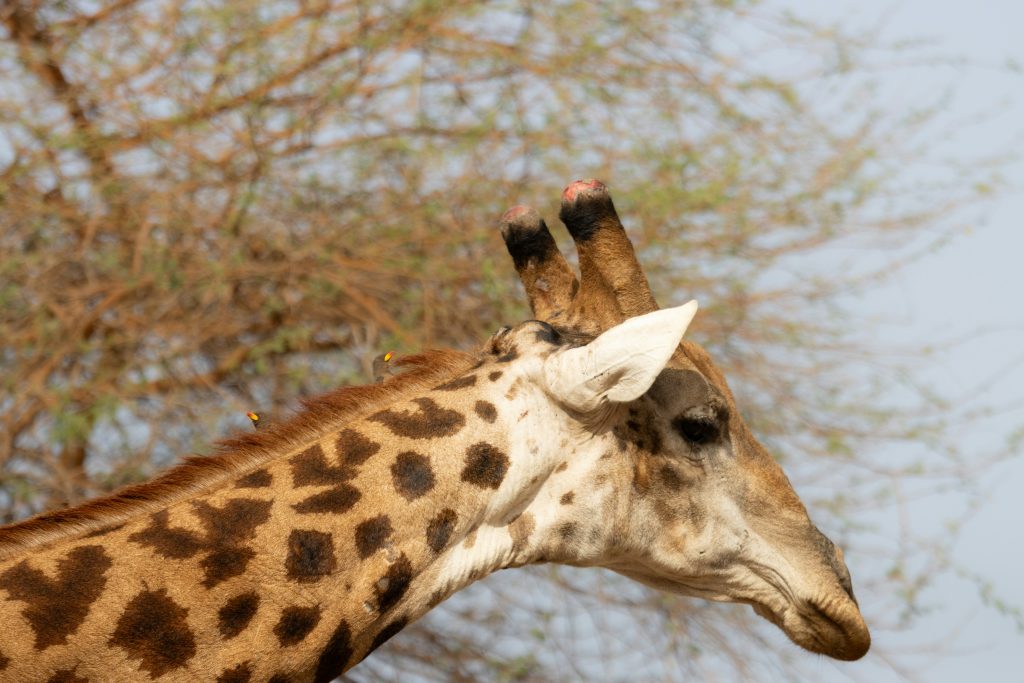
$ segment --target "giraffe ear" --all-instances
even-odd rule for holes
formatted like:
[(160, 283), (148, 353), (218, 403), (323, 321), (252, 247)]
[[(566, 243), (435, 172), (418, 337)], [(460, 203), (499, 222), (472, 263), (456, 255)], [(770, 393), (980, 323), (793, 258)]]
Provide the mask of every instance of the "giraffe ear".
[(579, 411), (586, 412), (594, 410), (607, 402), (627, 402), (639, 397), (648, 390), (678, 346), (698, 307), (695, 299), (682, 306), (661, 310), (630, 318), (606, 331), (586, 346), (556, 352), (544, 362), (544, 375), (549, 393), (563, 403)]

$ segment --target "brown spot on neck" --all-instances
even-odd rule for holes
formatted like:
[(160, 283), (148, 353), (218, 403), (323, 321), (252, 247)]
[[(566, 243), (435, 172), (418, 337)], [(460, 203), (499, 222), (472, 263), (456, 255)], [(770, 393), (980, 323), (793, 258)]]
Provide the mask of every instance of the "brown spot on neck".
[(421, 397), (412, 400), (418, 407), (417, 411), (387, 409), (374, 414), (367, 419), (383, 424), (396, 435), (416, 439), (426, 439), (452, 436), (462, 429), (465, 424), (465, 418), (457, 411), (441, 408), (433, 399)]
[(413, 578), (412, 567), (411, 563), (407, 556), (403, 553), (388, 569), (384, 576), (376, 582), (374, 588), (378, 602), (379, 612), (384, 613), (394, 606), (405, 594)]
[(486, 442), (479, 442), (469, 447), (466, 454), (466, 464), (461, 475), (461, 480), (483, 488), (497, 489), (503, 480), (509, 465), (509, 460), (506, 454), (499, 449)]
[(350, 627), (347, 621), (342, 620), (334, 631), (325, 648), (319, 657), (315, 674), (314, 683), (328, 683), (338, 677), (348, 666), (353, 654)]
[(482, 400), (478, 400), (474, 407), (476, 414), (487, 423), (491, 424), (495, 422), (497, 418), (497, 410), (493, 403)]
[(380, 450), (381, 445), (371, 440), (356, 430), (348, 428), (340, 432), (335, 446), (342, 464), (354, 467), (362, 464)]
[(302, 514), (323, 513), (343, 514), (352, 508), (361, 498), (361, 494), (358, 489), (347, 483), (342, 483), (328, 490), (315, 494), (292, 506), (294, 510)]
[(264, 488), (269, 487), (272, 483), (272, 476), (267, 469), (261, 468), (253, 472), (238, 479), (235, 484), (237, 488)]
[(426, 536), (427, 544), (434, 553), (440, 553), (447, 545), (455, 528), (458, 518), (457, 513), (448, 507), (440, 511), (428, 524), (426, 532)]
[(301, 583), (314, 583), (331, 574), (337, 566), (331, 534), (314, 530), (302, 530), (296, 529), (291, 531), (288, 541), (288, 553), (286, 561), (287, 575), (289, 579)]
[(216, 683), (248, 683), (251, 679), (252, 674), (250, 662), (246, 661), (233, 667), (227, 668), (216, 678)]
[(204, 541), (193, 532), (185, 529), (169, 528), (169, 510), (162, 510), (151, 515), (149, 525), (144, 529), (129, 536), (128, 540), (150, 548), (167, 559), (183, 559), (192, 557), (204, 547)]
[(255, 550), (241, 545), (255, 536), (255, 530), (269, 519), (272, 502), (245, 498), (237, 498), (227, 501), (222, 508), (216, 508), (202, 500), (192, 502), (193, 509), (205, 531), (205, 538), (192, 531), (168, 527), (168, 510), (163, 510), (152, 515), (148, 527), (128, 537), (130, 541), (149, 548), (167, 559), (186, 559), (203, 552), (207, 555), (200, 563), (206, 573), (202, 584), (209, 589), (227, 579), (242, 574), (248, 563), (255, 555)]
[(296, 487), (315, 485), (333, 485), (352, 479), (356, 474), (356, 470), (352, 467), (329, 465), (322, 449), (319, 444), (315, 444), (290, 459), (289, 463), (291, 467), (293, 484)]
[(257, 612), (260, 602), (260, 596), (255, 592), (248, 592), (234, 596), (223, 605), (218, 612), (218, 630), (225, 639), (232, 639), (245, 629)]
[(290, 606), (283, 610), (280, 618), (273, 631), (282, 647), (289, 647), (302, 642), (320, 621), (321, 613), (319, 606)]
[(107, 582), (106, 571), (114, 564), (102, 546), (95, 545), (76, 547), (57, 562), (55, 578), (48, 577), (41, 570), (32, 568), (25, 559), (0, 575), (0, 589), (6, 590), (10, 600), (23, 602), (27, 604), (22, 613), (35, 633), (35, 650), (43, 650), (51, 646), (65, 644), (69, 636), (75, 633), (86, 617), (92, 604), (99, 598)]
[(435, 476), (428, 457), (413, 451), (407, 451), (398, 454), (395, 461), (391, 467), (392, 478), (396, 491), (409, 502), (421, 497), (433, 489), (435, 485)]
[(373, 652), (397, 634), (409, 624), (407, 617), (403, 617), (393, 621), (386, 626), (376, 635), (369, 648), (364, 658)]
[(356, 547), (360, 557), (364, 560), (379, 550), (384, 546), (393, 533), (391, 521), (387, 515), (379, 515), (361, 523), (356, 527), (355, 534)]
[(525, 512), (518, 517), (513, 523), (509, 525), (509, 533), (512, 540), (512, 549), (513, 553), (517, 553), (525, 548), (531, 535), (536, 527), (535, 519), (533, 513)]
[(157, 678), (168, 672), (184, 667), (196, 652), (195, 638), (187, 623), (188, 609), (179, 605), (167, 595), (166, 588), (155, 591), (143, 590), (130, 600), (119, 618), (109, 644), (124, 650), (130, 660), (139, 660), (141, 668), (148, 672), (152, 678)]
[(434, 387), (435, 390), (442, 391), (456, 391), (475, 386), (477, 382), (477, 376), (474, 374), (470, 374), (452, 380)]

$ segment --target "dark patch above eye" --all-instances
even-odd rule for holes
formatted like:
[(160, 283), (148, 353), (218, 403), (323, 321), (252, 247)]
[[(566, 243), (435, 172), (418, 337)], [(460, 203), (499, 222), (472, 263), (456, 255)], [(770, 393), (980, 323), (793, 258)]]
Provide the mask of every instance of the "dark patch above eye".
[(672, 428), (683, 438), (694, 445), (701, 445), (709, 443), (718, 438), (719, 432), (718, 424), (713, 419), (703, 416), (697, 417), (682, 415), (672, 420)]

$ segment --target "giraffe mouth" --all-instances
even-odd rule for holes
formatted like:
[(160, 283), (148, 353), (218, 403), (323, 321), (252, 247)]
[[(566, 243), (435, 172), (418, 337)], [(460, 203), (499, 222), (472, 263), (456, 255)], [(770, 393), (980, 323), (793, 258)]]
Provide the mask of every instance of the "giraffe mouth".
[(870, 634), (854, 600), (845, 594), (825, 601), (802, 599), (777, 574), (770, 578), (757, 571), (761, 583), (769, 587), (770, 596), (763, 590), (756, 590), (756, 596), (746, 589), (734, 593), (693, 582), (681, 581), (637, 571), (635, 567), (625, 568), (608, 567), (617, 572), (657, 590), (718, 602), (731, 602), (750, 605), (754, 612), (779, 628), (797, 645), (812, 652), (845, 661), (858, 660), (866, 654), (870, 646)]
[(751, 606), (754, 612), (777, 626), (796, 644), (810, 651), (844, 661), (858, 660), (866, 654), (870, 646), (870, 635), (847, 581), (845, 585), (841, 576), (835, 575), (834, 582), (819, 576), (811, 593), (804, 581), (793, 584), (785, 578), (787, 573), (763, 562), (748, 562), (747, 568), (762, 586), (768, 588), (768, 595), (762, 589), (748, 599), (737, 600)]
[(796, 644), (812, 652), (845, 661), (858, 660), (866, 654), (870, 646), (870, 634), (856, 606), (851, 602), (830, 609), (812, 600), (806, 600), (791, 603), (779, 611), (761, 602), (747, 601), (755, 613), (777, 626)]

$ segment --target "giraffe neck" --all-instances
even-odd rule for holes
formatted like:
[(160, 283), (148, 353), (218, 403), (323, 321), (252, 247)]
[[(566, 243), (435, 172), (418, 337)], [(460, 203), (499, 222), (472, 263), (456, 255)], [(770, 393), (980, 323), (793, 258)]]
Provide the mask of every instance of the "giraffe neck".
[(0, 564), (0, 617), (13, 635), (0, 648), (0, 680), (39, 679), (67, 670), (85, 680), (114, 680), (146, 674), (164, 679), (277, 680), (331, 680), (457, 589), (499, 568), (578, 552), (578, 542), (559, 520), (566, 493), (552, 483), (569, 454), (543, 437), (558, 430), (553, 412), (508, 374), (484, 368), (367, 416), (198, 497), (176, 503), (113, 528), (50, 546)]

